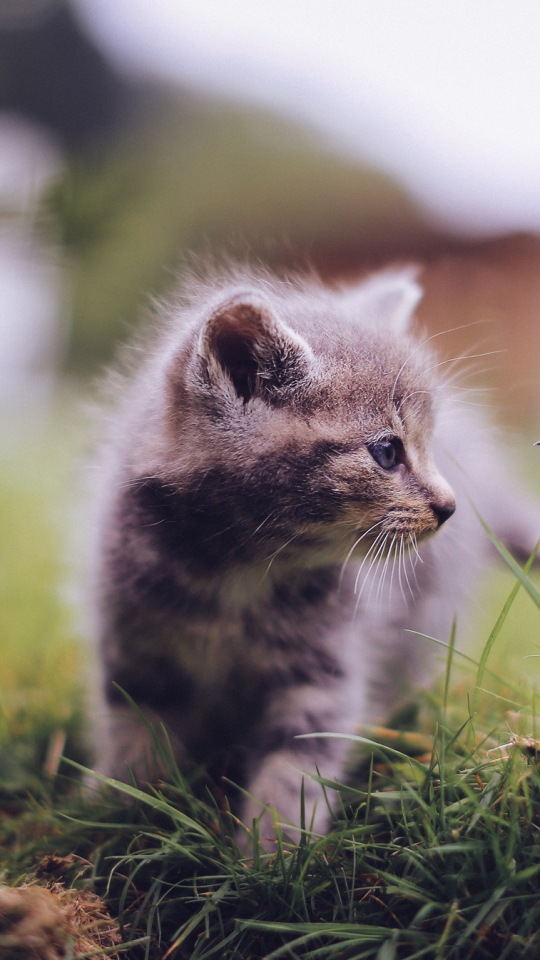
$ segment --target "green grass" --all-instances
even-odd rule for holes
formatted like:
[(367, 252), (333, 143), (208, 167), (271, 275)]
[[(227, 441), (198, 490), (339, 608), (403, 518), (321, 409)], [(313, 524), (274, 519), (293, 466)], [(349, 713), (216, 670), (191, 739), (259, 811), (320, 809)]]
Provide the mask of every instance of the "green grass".
[(325, 248), (332, 259), (343, 249), (370, 249), (372, 257), (405, 239), (407, 246), (426, 237), (426, 228), (412, 201), (385, 174), (336, 156), (310, 132), (263, 112), (194, 100), (182, 103), (158, 95), (149, 112), (115, 138), (89, 147), (71, 157), (47, 200), (47, 213), (53, 217), (69, 270), (71, 329), (67, 360), (72, 369), (95, 369), (95, 363), (111, 357), (117, 339), (124, 341), (149, 304), (149, 296), (169, 291), (182, 253), (201, 253), (206, 262), (209, 250), (243, 260), (247, 254), (273, 266), (326, 262)]
[(0, 472), (0, 668), (0, 795), (39, 789), (48, 751), (62, 737), (69, 739), (71, 748), (79, 754), (83, 721), (82, 698), (86, 653), (76, 629), (76, 604), (70, 598), (75, 592), (74, 568), (77, 564), (75, 554), (75, 505), (69, 490), (74, 488), (74, 450), (81, 446), (75, 442), (79, 419), (73, 411), (77, 399), (70, 394), (66, 400), (41, 409), (31, 408), (0, 424), (0, 441), (2, 445), (2, 468)]
[(421, 763), (380, 748), (355, 791), (326, 783), (329, 798), (339, 797), (333, 829), (325, 838), (306, 835), (299, 845), (279, 834), (275, 852), (268, 853), (258, 842), (254, 823), (254, 855), (245, 859), (234, 840), (235, 819), (228, 813), (224, 800), (205, 790), (203, 781), (189, 783), (171, 762), (166, 781), (145, 792), (113, 783), (93, 801), (77, 795), (30, 804), (3, 821), (0, 841), (11, 854), (9, 879), (15, 883), (42, 854), (75, 852), (90, 861), (87, 877), (107, 900), (112, 913), (118, 917), (125, 942), (147, 936), (147, 942), (132, 952), (137, 956), (156, 956), (169, 950), (178, 958), (333, 957), (522, 957), (539, 955), (540, 781), (537, 757), (524, 755), (518, 744), (509, 749), (509, 760), (497, 750), (487, 752), (492, 740), (467, 748), (467, 727), (455, 740), (440, 716), (431, 763)]
[[(504, 566), (486, 578), (466, 653), (475, 663), (441, 647), (443, 675), (438, 685), (420, 697), (416, 733), (372, 734), (384, 743), (374, 748), (358, 737), (355, 788), (324, 783), (334, 820), (328, 836), (311, 836), (307, 825), (300, 845), (290, 842), (284, 829), (270, 853), (258, 840), (257, 824), (245, 825), (252, 835), (253, 853), (247, 858), (235, 843), (236, 820), (228, 810), (225, 792), (210, 785), (201, 771), (178, 770), (165, 745), (159, 744), (167, 777), (146, 791), (110, 783), (97, 784), (95, 795), (80, 790), (79, 770), (64, 761), (55, 774), (54, 753), (63, 737), (68, 760), (86, 763), (82, 739), (85, 656), (76, 631), (76, 604), (70, 602), (71, 569), (77, 565), (75, 504), (70, 508), (67, 492), (73, 485), (73, 445), (82, 428), (68, 397), (54, 415), (4, 432), (0, 481), (1, 593), (0, 859), (5, 882), (18, 885), (46, 856), (76, 853), (84, 862), (49, 861), (40, 879), (92, 885), (119, 920), (124, 941), (143, 940), (127, 952), (135, 960), (163, 957), (231, 960), (288, 957), (394, 960), (401, 958), (530, 958), (540, 956), (540, 776), (535, 748), (518, 737), (536, 732), (535, 680), (538, 645), (537, 579), (523, 582)], [(515, 594), (496, 635), (493, 628), (510, 594)], [(467, 709), (476, 699), (476, 715), (470, 719)]]

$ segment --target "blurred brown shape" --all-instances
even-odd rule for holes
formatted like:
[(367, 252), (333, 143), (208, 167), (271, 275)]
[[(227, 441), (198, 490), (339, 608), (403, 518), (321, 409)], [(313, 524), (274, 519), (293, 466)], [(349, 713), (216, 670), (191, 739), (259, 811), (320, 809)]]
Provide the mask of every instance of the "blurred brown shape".
[(540, 393), (540, 237), (522, 234), (483, 242), (457, 253), (437, 259), (427, 265), (421, 277), (426, 293), (417, 315), (432, 335), (464, 324), (465, 328), (437, 338), (437, 350), (446, 357), (502, 351), (478, 360), (479, 369), (487, 371), (473, 378), (494, 388), (488, 400), (506, 423), (538, 420)]
[(347, 242), (341, 250), (331, 243), (320, 242), (311, 260), (327, 281), (354, 280), (371, 269), (394, 263), (417, 262), (421, 267), (420, 277), (425, 293), (418, 310), (419, 322), (430, 337), (436, 335), (432, 345), (442, 360), (471, 357), (448, 367), (464, 387), (479, 385), (492, 388), (486, 397), (477, 400), (495, 408), (500, 419), (508, 424), (537, 422), (540, 397), (540, 237), (529, 234), (518, 234), (475, 242), (435, 232), (426, 226), (422, 232), (418, 220), (413, 231), (404, 235), (390, 226), (385, 241), (380, 236), (370, 249), (370, 244)]

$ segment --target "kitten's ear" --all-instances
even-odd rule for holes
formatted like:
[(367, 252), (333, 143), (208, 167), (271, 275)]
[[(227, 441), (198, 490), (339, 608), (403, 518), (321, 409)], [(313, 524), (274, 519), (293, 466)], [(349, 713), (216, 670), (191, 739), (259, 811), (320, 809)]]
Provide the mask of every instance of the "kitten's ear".
[(415, 281), (419, 271), (418, 267), (407, 267), (397, 270), (379, 272), (355, 288), (344, 292), (344, 297), (360, 323), (381, 329), (385, 329), (397, 334), (403, 334), (407, 332), (417, 306), (423, 295), (423, 288)]
[(289, 386), (306, 376), (312, 352), (308, 344), (277, 317), (271, 305), (264, 296), (256, 292), (237, 293), (221, 304), (210, 314), (203, 327), (199, 339), (199, 353), (206, 363), (210, 375), (221, 376), (225, 373), (231, 381), (238, 396), (247, 402), (255, 395), (266, 396), (274, 390)]

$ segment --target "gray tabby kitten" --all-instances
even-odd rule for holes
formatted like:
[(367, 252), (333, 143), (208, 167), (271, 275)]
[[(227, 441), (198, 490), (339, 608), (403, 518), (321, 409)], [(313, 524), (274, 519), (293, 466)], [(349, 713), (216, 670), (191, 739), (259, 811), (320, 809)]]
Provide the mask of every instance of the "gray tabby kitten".
[[(127, 691), (150, 718), (162, 720), (190, 757), (206, 762), (226, 746), (242, 747), (243, 782), (254, 799), (244, 800), (240, 815), (248, 827), (267, 805), (276, 805), (280, 819), (299, 822), (301, 770), (342, 780), (347, 743), (340, 739), (295, 739), (301, 734), (321, 732), (352, 733), (357, 723), (384, 717), (406, 687), (428, 679), (433, 644), (405, 632), (406, 628), (448, 640), (452, 618), (489, 546), (468, 495), (502, 540), (522, 555), (530, 551), (540, 530), (539, 514), (518, 505), (508, 491), (499, 450), (484, 438), (485, 429), (439, 385), (434, 355), (406, 333), (421, 291), (408, 270), (381, 272), (358, 286), (333, 292), (310, 279), (295, 285), (243, 270), (200, 286), (165, 317), (160, 337), (142, 358), (138, 371), (126, 384), (104, 466), (99, 581), (100, 641), (107, 718), (99, 739), (101, 772), (126, 780), (126, 761), (144, 778), (148, 776), (149, 736), (112, 683)], [(324, 832), (328, 815), (317, 783), (306, 777), (307, 822)], [(262, 816), (261, 836), (272, 837), (272, 812)]]

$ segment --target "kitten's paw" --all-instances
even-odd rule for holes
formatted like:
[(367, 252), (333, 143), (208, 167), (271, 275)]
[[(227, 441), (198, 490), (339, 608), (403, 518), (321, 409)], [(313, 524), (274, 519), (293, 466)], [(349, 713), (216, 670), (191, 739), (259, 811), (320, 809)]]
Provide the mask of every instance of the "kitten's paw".
[[(257, 774), (248, 784), (248, 790), (251, 795), (245, 799), (242, 811), (242, 820), (246, 827), (251, 831), (254, 818), (258, 820), (260, 842), (269, 851), (275, 850), (277, 823), (282, 833), (295, 842), (299, 842), (301, 835), (300, 823), (302, 818), (301, 805), (302, 772), (298, 769), (307, 758), (300, 758), (292, 752), (285, 751), (268, 756)], [(315, 834), (323, 834), (327, 831), (329, 823), (329, 813), (320, 784), (305, 775), (304, 780), (304, 810), (306, 829)], [(245, 846), (245, 835), (242, 830), (243, 842)]]
[[(154, 720), (152, 716), (147, 716), (147, 723), (129, 708), (117, 707), (111, 709), (101, 730), (101, 742), (96, 744), (97, 760), (95, 770), (99, 773), (121, 782), (129, 783), (133, 774), (140, 782), (154, 779), (162, 773), (151, 725)], [(96, 779), (88, 776), (88, 785), (96, 785)]]

